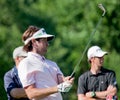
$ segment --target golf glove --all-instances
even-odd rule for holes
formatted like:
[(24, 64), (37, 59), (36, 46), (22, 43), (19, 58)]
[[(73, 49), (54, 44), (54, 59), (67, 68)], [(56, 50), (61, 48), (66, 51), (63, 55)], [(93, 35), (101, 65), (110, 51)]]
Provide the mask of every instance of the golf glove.
[(71, 89), (72, 85), (72, 84), (69, 83), (65, 81), (65, 82), (62, 83), (57, 86), (58, 87), (58, 91), (61, 92), (67, 92)]

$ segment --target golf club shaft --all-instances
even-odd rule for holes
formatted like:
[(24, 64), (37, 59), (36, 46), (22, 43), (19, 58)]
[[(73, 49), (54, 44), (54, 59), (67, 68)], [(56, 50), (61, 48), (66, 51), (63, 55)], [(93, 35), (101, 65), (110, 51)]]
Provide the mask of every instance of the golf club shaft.
[(95, 28), (91, 34), (88, 42), (83, 52), (81, 57), (80, 58), (78, 62), (74, 68), (74, 69), (71, 75), (70, 74), (71, 78), (75, 76), (75, 73), (77, 69), (77, 66), (78, 68), (86, 52), (88, 47), (92, 40), (95, 33), (98, 28), (98, 27), (102, 21), (102, 19), (104, 16), (106, 11), (102, 5), (102, 4), (97, 5), (99, 6), (99, 7), (103, 12), (102, 16), (98, 22)]

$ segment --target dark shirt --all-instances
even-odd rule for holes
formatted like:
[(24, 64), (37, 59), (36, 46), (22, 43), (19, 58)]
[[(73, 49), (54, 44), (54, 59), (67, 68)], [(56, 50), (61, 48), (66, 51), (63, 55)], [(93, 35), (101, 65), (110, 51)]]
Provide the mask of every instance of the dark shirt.
[(94, 75), (96, 74), (93, 74), (89, 71), (88, 71), (84, 73), (79, 77), (78, 84), (78, 94), (85, 94), (86, 92), (93, 91), (102, 91), (106, 90), (109, 85), (113, 85), (117, 87), (116, 77), (115, 76), (115, 72), (104, 68), (101, 68), (101, 69), (98, 74)]
[(4, 78), (4, 87), (7, 93), (8, 100), (30, 100), (27, 98), (23, 98), (17, 99), (13, 98), (10, 94), (10, 91), (15, 88), (22, 88), (22, 85), (18, 76), (18, 72), (15, 66), (14, 68), (13, 68), (7, 72), (5, 73)]

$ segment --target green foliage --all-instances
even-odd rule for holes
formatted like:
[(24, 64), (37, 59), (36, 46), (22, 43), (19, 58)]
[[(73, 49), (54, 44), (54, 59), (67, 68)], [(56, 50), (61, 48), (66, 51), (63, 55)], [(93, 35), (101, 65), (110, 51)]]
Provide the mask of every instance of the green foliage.
[[(10, 69), (13, 66), (12, 53), (13, 50), (16, 46), (23, 45), (21, 38), (23, 33), (29, 25), (35, 25), (39, 27), (43, 27), (46, 29), (47, 33), (53, 34), (56, 36), (55, 40), (54, 40), (50, 42), (50, 46), (48, 52), (46, 56), (50, 59), (56, 61), (65, 75), (70, 75), (81, 56), (87, 44), (90, 37), (91, 32), (94, 30), (96, 25), (102, 14), (102, 12), (97, 6), (100, 2), (104, 5), (107, 10), (107, 12), (93, 38), (93, 40), (89, 46), (94, 45), (98, 45), (102, 47), (104, 49), (110, 52), (109, 56), (106, 56), (105, 66), (111, 69), (113, 68), (116, 73), (118, 83), (120, 86), (120, 80), (118, 79), (119, 73), (119, 69), (120, 49), (119, 51), (120, 45), (119, 39), (120, 37), (120, 1), (118, 0), (88, 0), (33, 0), (13, 0), (15, 1), (7, 0), (0, 0), (0, 10), (1, 8), (0, 17), (0, 57), (1, 59), (0, 63), (1, 67), (1, 71), (2, 71), (0, 75), (1, 79), (0, 83), (3, 86), (3, 79), (4, 73)], [(86, 55), (85, 55), (78, 69), (76, 74), (75, 83), (71, 91), (67, 94), (63, 94), (64, 99), (75, 100), (77, 99), (77, 80), (79, 76), (80, 75), (89, 68)], [(3, 92), (4, 97), (3, 98), (5, 97), (5, 92)], [(2, 86), (2, 90), (4, 90)]]

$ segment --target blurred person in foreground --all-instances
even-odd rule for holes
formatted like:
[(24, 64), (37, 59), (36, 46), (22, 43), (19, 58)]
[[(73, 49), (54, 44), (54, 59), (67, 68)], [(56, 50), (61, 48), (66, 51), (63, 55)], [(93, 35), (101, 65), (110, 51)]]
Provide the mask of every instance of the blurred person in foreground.
[(109, 70), (103, 67), (104, 60), (104, 56), (109, 53), (105, 51), (104, 51), (98, 46), (93, 46), (89, 48), (87, 54), (88, 60), (90, 64), (90, 70), (89, 70), (81, 75), (79, 78), (78, 83), (78, 100), (117, 100), (117, 95), (116, 97), (117, 91), (117, 84), (115, 74), (115, 72), (111, 70)]
[(12, 69), (5, 73), (4, 78), (4, 86), (7, 93), (8, 99), (9, 100), (29, 100), (27, 97), (27, 96), (24, 89), (23, 89), (22, 85), (18, 76), (18, 69), (17, 71), (18, 67), (18, 66), (21, 60), (22, 60), (27, 56), (27, 52), (26, 52), (23, 50), (23, 46), (18, 46), (20, 47), (15, 48), (13, 52), (13, 57), (15, 64), (15, 65)]
[[(52, 40), (54, 37), (54, 35), (47, 34), (44, 28), (39, 28), (35, 26), (29, 26), (27, 30), (24, 33), (22, 37), (23, 40), (25, 44), (24, 47), (24, 51), (25, 49), (28, 53), (28, 56), (23, 60), (20, 62), (18, 71), (20, 79), (27, 94), (30, 99), (35, 100), (63, 100), (60, 92), (68, 92), (72, 86), (74, 78), (70, 78), (70, 76), (64, 77), (63, 74), (60, 69), (55, 62), (52, 61), (45, 58), (45, 53), (46, 55), (49, 44), (48, 41)], [(57, 51), (52, 51), (55, 52)]]

